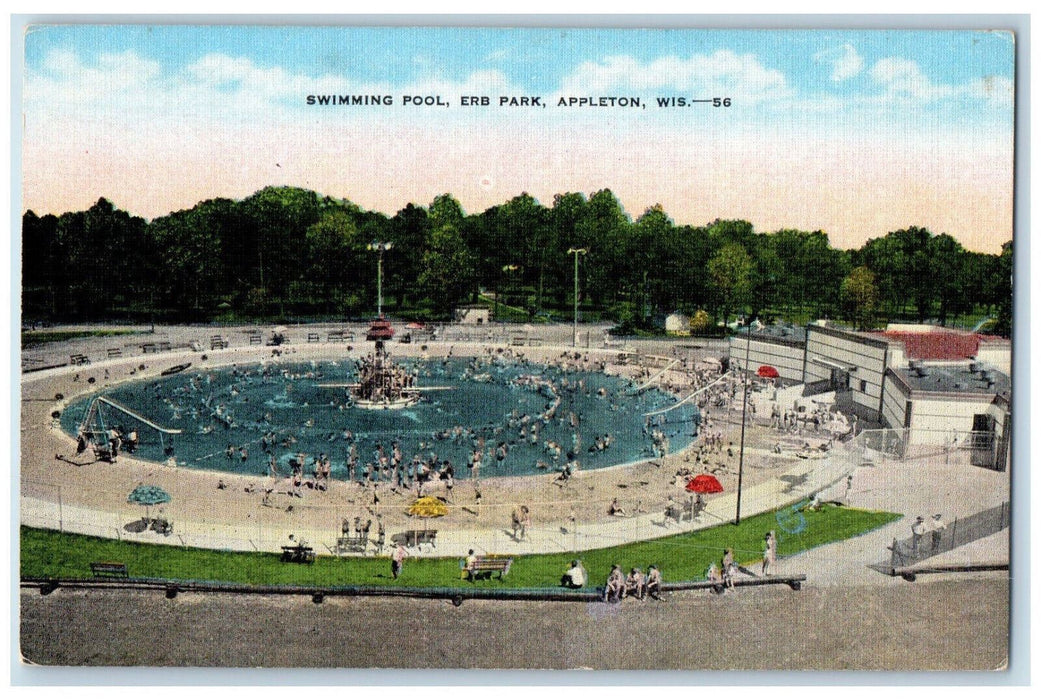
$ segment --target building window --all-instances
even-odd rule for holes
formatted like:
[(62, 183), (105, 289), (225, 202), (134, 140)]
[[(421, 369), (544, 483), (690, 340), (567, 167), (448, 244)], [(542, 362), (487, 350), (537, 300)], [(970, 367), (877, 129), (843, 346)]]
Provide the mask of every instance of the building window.
[(861, 379), (859, 383), (860, 388), (860, 392), (865, 393), (866, 393), (867, 384), (866, 380), (862, 379)]

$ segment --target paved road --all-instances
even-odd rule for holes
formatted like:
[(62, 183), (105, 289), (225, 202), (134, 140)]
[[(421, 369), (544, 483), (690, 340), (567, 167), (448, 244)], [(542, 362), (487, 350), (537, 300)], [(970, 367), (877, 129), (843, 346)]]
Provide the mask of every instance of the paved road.
[(468, 601), (457, 609), (447, 601), (329, 597), (319, 606), (305, 596), (236, 596), (217, 594), (182, 594), (170, 601), (159, 592), (60, 590), (44, 597), (29, 589), (22, 592), (21, 650), (33, 664), (68, 665), (247, 667), (641, 669), (931, 669), (998, 669), (1006, 662), (1009, 579), (1002, 573), (931, 579), (897, 585), (845, 587), (809, 585), (797, 593), (783, 586), (743, 589), (724, 595), (700, 592), (673, 593), (664, 602), (624, 600), (621, 604), (583, 603)]

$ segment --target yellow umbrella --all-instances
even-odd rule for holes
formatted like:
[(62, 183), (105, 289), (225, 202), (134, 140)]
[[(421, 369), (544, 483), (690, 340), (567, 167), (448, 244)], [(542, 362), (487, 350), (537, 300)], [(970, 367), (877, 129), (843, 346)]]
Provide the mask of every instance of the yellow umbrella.
[(444, 502), (437, 498), (432, 496), (426, 496), (418, 499), (411, 504), (408, 510), (409, 515), (424, 517), (438, 517), (447, 515), (448, 511), (448, 507)]

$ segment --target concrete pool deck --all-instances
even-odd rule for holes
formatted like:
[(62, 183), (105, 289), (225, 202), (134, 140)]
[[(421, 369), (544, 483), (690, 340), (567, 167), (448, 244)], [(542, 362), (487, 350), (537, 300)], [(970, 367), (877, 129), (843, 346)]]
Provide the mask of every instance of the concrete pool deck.
[[(249, 345), (248, 328), (188, 328), (167, 329), (145, 336), (115, 337), (124, 346), (138, 345), (138, 340), (165, 337), (173, 345), (197, 340), (205, 349), (98, 359), (114, 338), (97, 338), (60, 344), (51, 356), (82, 352), (95, 359), (89, 365), (51, 369), (23, 375), (21, 490), (21, 523), (141, 542), (248, 551), (279, 551), (291, 534), (310, 543), (319, 554), (332, 553), (342, 518), (372, 518), (371, 490), (335, 482), (328, 493), (307, 492), (303, 499), (292, 499), (267, 479), (182, 469), (120, 457), (118, 464), (72, 464), (54, 457), (73, 454), (72, 439), (57, 429), (49, 414), (78, 395), (118, 382), (154, 376), (170, 365), (190, 361), (199, 369), (272, 359), (272, 347)], [(428, 521), (427, 527), (439, 530), (436, 549), (411, 550), (413, 556), (464, 556), (471, 547), (480, 553), (517, 554), (586, 550), (694, 530), (732, 520), (736, 511), (735, 474), (721, 473), (725, 494), (707, 497), (707, 509), (693, 522), (664, 524), (663, 506), (670, 495), (679, 503), (684, 495), (672, 477), (684, 463), (681, 455), (671, 455), (660, 468), (648, 462), (603, 470), (580, 471), (566, 492), (551, 483), (549, 476), (489, 478), (479, 482), (483, 498), (478, 517), (472, 484), (460, 479), (452, 496), (459, 506), (450, 517)], [(770, 511), (821, 492), (824, 499), (843, 497), (845, 475), (856, 474), (851, 506), (899, 512), (908, 516), (942, 511), (948, 519), (999, 503), (1008, 498), (1008, 475), (933, 459), (860, 467), (839, 455), (840, 446), (826, 459), (795, 459), (773, 462), (765, 449), (748, 449), (742, 493), (742, 517)], [(852, 564), (860, 577), (864, 566), (877, 562), (893, 537), (906, 537), (911, 524), (906, 517), (850, 543), (836, 543), (793, 558), (816, 570), (841, 570)], [(125, 525), (143, 516), (141, 507), (125, 504), (126, 494), (140, 483), (156, 483), (174, 496), (162, 514), (174, 522), (173, 536), (127, 532)], [(283, 361), (306, 361), (345, 353), (345, 344), (305, 343), (296, 336), (307, 331), (326, 333), (326, 326), (290, 329), (291, 344), (283, 349)], [(387, 524), (387, 537), (408, 529), (423, 529), (423, 523), (402, 515), (411, 496), (381, 491), (380, 510)], [(571, 327), (546, 328), (546, 346), (522, 348), (530, 357), (552, 358), (570, 350)], [(517, 503), (531, 504), (533, 523), (525, 540), (517, 542), (510, 536), (510, 513)], [(488, 344), (451, 340), (427, 343), (431, 355), (484, 351)], [(616, 495), (631, 513), (639, 503), (646, 512), (627, 517), (606, 516), (606, 504)], [(271, 507), (262, 506), (260, 491), (245, 492), (250, 485), (274, 488)], [(228, 349), (208, 351), (210, 336), (220, 334), (232, 343)], [(393, 346), (394, 354), (414, 355), (422, 353), (418, 344)], [(699, 356), (721, 354), (717, 348), (683, 349)], [(649, 343), (645, 351), (664, 354), (671, 345)], [(580, 352), (613, 354), (619, 348), (579, 348)], [(735, 438), (739, 425), (728, 424), (725, 438)], [(568, 509), (576, 508), (577, 527), (571, 528)], [(227, 490), (215, 490), (218, 475), (228, 482)], [(85, 384), (89, 375), (98, 378), (94, 385)], [(356, 352), (364, 351), (364, 342), (355, 343)]]

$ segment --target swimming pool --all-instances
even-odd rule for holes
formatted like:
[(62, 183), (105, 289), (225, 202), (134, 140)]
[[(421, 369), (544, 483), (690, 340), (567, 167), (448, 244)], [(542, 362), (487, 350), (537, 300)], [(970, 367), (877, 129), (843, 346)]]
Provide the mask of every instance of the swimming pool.
[[(559, 367), (496, 357), (433, 359), (398, 359), (398, 364), (418, 375), (418, 387), (450, 387), (424, 393), (420, 403), (402, 410), (368, 410), (354, 407), (345, 387), (320, 386), (358, 381), (354, 360), (242, 364), (126, 383), (70, 403), (61, 417), (62, 428), (73, 437), (92, 399), (100, 394), (164, 427), (183, 431), (165, 442), (179, 466), (247, 475), (267, 476), (271, 455), (283, 477), (291, 472), (290, 462), (303, 452), (309, 472), (313, 459), (326, 454), (334, 480), (352, 478), (350, 463), (355, 462), (354, 479), (363, 480), (366, 463), (378, 463), (380, 449), (389, 457), (396, 442), (404, 465), (418, 458), (452, 463), (456, 479), (469, 478), (467, 465), (475, 448), (483, 449), (480, 477), (527, 475), (559, 471), (573, 451), (581, 469), (596, 469), (653, 457), (653, 432), (660, 431), (668, 436), (670, 452), (687, 446), (701, 419), (696, 407), (690, 404), (648, 418), (643, 415), (675, 404), (676, 398), (656, 389), (639, 392), (631, 381), (597, 372), (563, 370)], [(105, 424), (137, 432), (140, 440), (135, 457), (160, 462), (169, 460), (158, 433), (126, 415), (103, 405)]]

